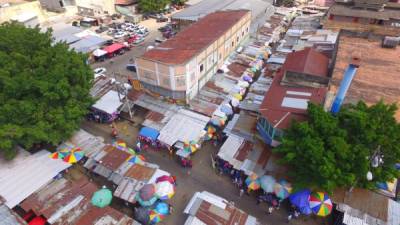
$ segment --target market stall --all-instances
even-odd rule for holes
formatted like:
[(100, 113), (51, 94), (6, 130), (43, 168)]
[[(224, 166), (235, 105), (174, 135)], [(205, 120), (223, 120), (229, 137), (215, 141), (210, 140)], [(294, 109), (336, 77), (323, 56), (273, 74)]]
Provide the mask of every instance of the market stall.
[(98, 121), (104, 123), (112, 122), (114, 120), (119, 117), (119, 109), (123, 104), (124, 103), (120, 100), (120, 96), (122, 99), (124, 96), (119, 94), (115, 91), (111, 90), (108, 92), (99, 99), (92, 107), (92, 112), (91, 112), (96, 119), (96, 121)]

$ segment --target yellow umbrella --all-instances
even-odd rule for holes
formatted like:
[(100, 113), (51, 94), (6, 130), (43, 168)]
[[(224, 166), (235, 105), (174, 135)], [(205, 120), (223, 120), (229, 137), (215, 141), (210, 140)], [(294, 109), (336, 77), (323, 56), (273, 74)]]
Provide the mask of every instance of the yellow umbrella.
[(233, 97), (240, 101), (244, 98), (239, 94), (237, 93), (232, 95), (234, 96)]

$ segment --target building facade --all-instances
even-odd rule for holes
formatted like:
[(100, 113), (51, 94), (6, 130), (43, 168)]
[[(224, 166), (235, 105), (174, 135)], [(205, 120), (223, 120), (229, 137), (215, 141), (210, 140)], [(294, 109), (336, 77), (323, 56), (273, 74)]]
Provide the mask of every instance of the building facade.
[(178, 34), (177, 36), (148, 51), (136, 59), (137, 71), (138, 78), (145, 89), (155, 94), (182, 101), (187, 103), (192, 98), (193, 98), (204, 85), (223, 64), (224, 60), (249, 36), (251, 13), (247, 10), (233, 10), (231, 11), (221, 11), (210, 14)]

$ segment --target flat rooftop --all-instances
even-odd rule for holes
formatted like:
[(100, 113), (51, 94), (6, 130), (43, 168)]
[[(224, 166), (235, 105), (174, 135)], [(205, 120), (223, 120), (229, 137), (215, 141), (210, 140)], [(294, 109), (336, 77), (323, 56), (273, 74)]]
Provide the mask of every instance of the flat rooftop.
[[(339, 38), (339, 44), (336, 59), (336, 63), (333, 70), (330, 92), (336, 93), (353, 53), (361, 54), (361, 64), (357, 71), (355, 76), (345, 98), (345, 103), (355, 103), (362, 100), (369, 104), (373, 104), (382, 99), (386, 103), (396, 103), (400, 101), (400, 65), (398, 61), (400, 54), (400, 48), (390, 49), (381, 47), (381, 40), (375, 40), (343, 33)], [(396, 119), (400, 122), (400, 110), (396, 115)]]
[(328, 13), (331, 14), (340, 16), (357, 17), (364, 18), (368, 18), (382, 20), (388, 20), (392, 19), (399, 20), (400, 18), (400, 11), (398, 8), (392, 7), (387, 7), (382, 11), (367, 10), (367, 9), (352, 8), (351, 6), (338, 4), (335, 4), (330, 8)]
[(220, 37), (231, 28), (250, 11), (246, 10), (234, 10), (230, 11), (221, 11), (209, 14), (176, 35), (175, 37), (168, 40), (155, 48), (144, 53), (140, 58), (142, 58), (167, 64), (179, 65), (188, 61), (201, 52), (205, 48), (207, 47)]

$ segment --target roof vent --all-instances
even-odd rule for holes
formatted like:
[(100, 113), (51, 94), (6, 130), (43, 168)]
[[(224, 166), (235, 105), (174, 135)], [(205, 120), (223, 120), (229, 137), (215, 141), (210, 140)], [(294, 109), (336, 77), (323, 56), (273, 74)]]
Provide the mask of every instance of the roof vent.
[(398, 44), (399, 46), (399, 41), (400, 41), (398, 37), (395, 37), (385, 36), (382, 42), (382, 47), (385, 48), (396, 48)]

